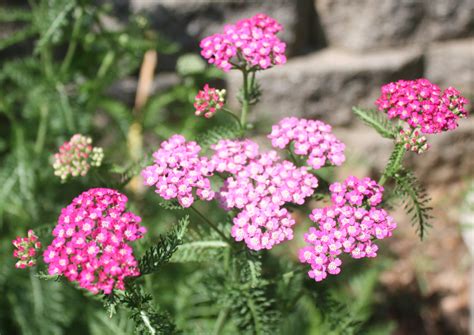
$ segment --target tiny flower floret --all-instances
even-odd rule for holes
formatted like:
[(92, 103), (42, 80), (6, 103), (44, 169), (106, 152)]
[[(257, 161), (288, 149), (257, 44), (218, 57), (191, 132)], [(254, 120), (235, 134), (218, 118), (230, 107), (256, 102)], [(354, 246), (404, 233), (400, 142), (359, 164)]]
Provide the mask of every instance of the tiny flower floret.
[(195, 115), (200, 116), (202, 115), (207, 118), (211, 118), (218, 110), (222, 109), (224, 105), (226, 89), (218, 90), (214, 88), (209, 87), (206, 83), (202, 91), (201, 89), (196, 96), (194, 104), (195, 110)]
[(359, 179), (355, 177), (349, 177), (342, 183), (333, 183), (330, 187), (332, 205), (327, 207), (314, 209), (309, 217), (318, 227), (310, 227), (304, 238), (307, 245), (299, 250), (299, 258), (301, 262), (310, 264), (311, 269), (307, 274), (316, 281), (320, 281), (326, 278), (328, 274), (336, 275), (341, 272), (340, 267), (342, 263), (340, 256), (345, 252), (353, 258), (376, 257), (378, 248), (373, 240), (383, 239), (392, 235), (392, 231), (396, 228), (396, 224), (385, 210), (377, 207), (382, 202), (383, 187), (369, 178)]
[(49, 266), (48, 270), (50, 275), (63, 275), (72, 282), (77, 282), (79, 286), (86, 289), (95, 294), (99, 293), (110, 294), (113, 289), (124, 290), (124, 278), (139, 276), (138, 263), (133, 254), (133, 250), (128, 243), (142, 238), (147, 229), (139, 224), (142, 218), (130, 212), (125, 212), (125, 207), (128, 200), (126, 196), (112, 189), (96, 188), (87, 191), (75, 198), (72, 203), (62, 210), (57, 226), (53, 230), (54, 239), (44, 252), (44, 260)]
[(92, 138), (84, 136), (80, 134), (75, 134), (59, 148), (59, 152), (54, 155), (54, 161), (53, 166), (55, 175), (60, 177), (62, 182), (66, 181), (69, 176), (75, 177), (80, 176), (85, 176), (88, 172), (91, 166), (96, 167), (100, 166), (104, 156), (102, 148), (92, 146)]
[(459, 118), (467, 117), (468, 112), (465, 106), (469, 101), (461, 95), (459, 91), (451, 87), (442, 92), (440, 88), (426, 79), (418, 79), (410, 81), (401, 80), (384, 85), (381, 89), (381, 96), (377, 99), (375, 103), (380, 111), (386, 112), (389, 118), (398, 118), (406, 122), (413, 128), (418, 128), (424, 133), (431, 134), (454, 129), (458, 126), (457, 122)]
[(286, 63), (286, 58), (285, 54), (286, 44), (275, 35), (283, 29), (281, 25), (274, 19), (263, 14), (258, 14), (250, 18), (240, 20), (232, 25), (225, 25), (223, 33), (215, 34), (205, 38), (200, 42), (201, 54), (210, 63), (225, 71), (229, 71), (235, 64), (241, 66), (242, 61), (251, 68), (259, 70)]
[(305, 167), (298, 168), (292, 163), (281, 159), (275, 151), (259, 154), (258, 145), (250, 140), (223, 140), (213, 147), (216, 152), (210, 160), (214, 162), (217, 171), (230, 173), (234, 175), (227, 178), (218, 195), (222, 205), (227, 210), (234, 209), (241, 210), (233, 220), (234, 225), (230, 233), (236, 241), (244, 241), (251, 250), (270, 249), (277, 244), (293, 238), (293, 226), (295, 221), (284, 205), (290, 203), (302, 205), (306, 198), (312, 195), (318, 184), (317, 178), (310, 174)]
[(212, 200), (215, 194), (212, 190), (209, 178), (213, 172), (213, 168), (207, 157), (200, 157), (199, 154), (201, 147), (194, 141), (187, 142), (183, 136), (179, 135), (174, 135), (167, 140), (163, 142), (158, 150), (153, 154), (154, 160), (154, 164), (143, 169), (141, 173), (146, 186), (153, 186), (157, 189), (154, 191), (166, 200), (177, 199), (182, 207), (190, 207), (195, 200), (193, 192), (201, 199), (208, 201)]
[(307, 161), (308, 165), (314, 169), (318, 169), (327, 164), (339, 166), (346, 160), (344, 155), (345, 145), (339, 140), (335, 136), (331, 131), (332, 127), (318, 120), (310, 120), (293, 117), (286, 117), (277, 124), (272, 127), (272, 131), (268, 137), (271, 141), (273, 147), (283, 149), (293, 145), (293, 152), (297, 155), (308, 156)]
[(25, 269), (23, 268), (35, 266), (36, 264), (37, 251), (41, 248), (41, 242), (38, 241), (38, 238), (35, 234), (33, 230), (29, 230), (27, 236), (28, 237), (17, 237), (12, 243), (16, 249), (13, 253), (14, 257), (19, 259), (15, 265), (16, 268)]

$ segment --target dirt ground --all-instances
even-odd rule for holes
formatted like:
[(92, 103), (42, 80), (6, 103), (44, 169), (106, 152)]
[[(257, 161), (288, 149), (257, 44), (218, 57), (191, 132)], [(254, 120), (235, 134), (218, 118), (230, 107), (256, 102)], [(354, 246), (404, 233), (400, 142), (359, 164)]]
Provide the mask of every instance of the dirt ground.
[[(400, 225), (395, 236), (388, 244), (390, 251), (394, 254), (396, 261), (383, 275), (382, 280), (390, 314), (398, 322), (398, 327), (394, 334), (398, 335), (423, 334), (436, 335), (469, 334), (469, 317), (470, 283), (472, 279), (472, 258), (462, 237), (459, 221), (461, 203), (466, 190), (467, 183), (461, 183), (432, 187), (428, 190), (432, 197), (433, 216), (432, 225), (425, 240), (421, 242), (410, 225)], [(392, 212), (399, 222), (408, 222), (400, 208)]]

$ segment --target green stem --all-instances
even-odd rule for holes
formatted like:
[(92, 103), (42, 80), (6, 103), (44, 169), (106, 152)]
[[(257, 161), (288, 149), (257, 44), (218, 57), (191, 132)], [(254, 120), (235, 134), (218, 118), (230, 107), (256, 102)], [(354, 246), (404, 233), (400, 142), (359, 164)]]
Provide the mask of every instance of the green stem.
[(242, 69), (243, 79), (243, 89), (242, 106), (240, 122), (242, 129), (246, 130), (246, 122), (249, 106), (249, 93), (248, 76), (248, 72), (246, 69)]
[(82, 13), (83, 15), (82, 7), (81, 9), (80, 7), (76, 9), (76, 13), (75, 13), (77, 17), (74, 23), (71, 39), (68, 46), (67, 52), (62, 64), (61, 63), (60, 73), (65, 74), (70, 65), (71, 62), (75, 52), (77, 45), (77, 40), (79, 33), (79, 32), (81, 25)]
[(230, 244), (228, 245), (232, 245), (232, 241), (213, 223), (198, 210), (193, 206), (191, 206), (190, 209), (191, 209), (206, 223), (215, 231), (226, 241)]
[(43, 105), (43, 106), (40, 107), (40, 120), (38, 128), (37, 136), (35, 144), (34, 149), (37, 154), (40, 154), (42, 151), (44, 146), (46, 133), (47, 131), (47, 123), (49, 111), (47, 107)]
[(228, 308), (225, 308), (221, 310), (219, 314), (213, 330), (213, 335), (219, 335), (221, 332), (223, 327), (224, 327), (227, 316), (229, 312)]
[(394, 148), (390, 157), (389, 162), (384, 171), (378, 183), (383, 186), (387, 181), (387, 180), (399, 171), (402, 166), (403, 159), (406, 152), (405, 148), (404, 148), (402, 143), (397, 143)]

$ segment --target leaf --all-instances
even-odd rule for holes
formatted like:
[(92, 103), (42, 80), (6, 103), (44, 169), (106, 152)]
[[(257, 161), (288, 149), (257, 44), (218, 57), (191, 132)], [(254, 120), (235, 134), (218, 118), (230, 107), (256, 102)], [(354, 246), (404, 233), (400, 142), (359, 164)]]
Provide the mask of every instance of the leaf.
[[(57, 13), (54, 13), (55, 15), (47, 27), (41, 35), (41, 38), (37, 42), (35, 49), (35, 52), (37, 52), (43, 48), (52, 38), (52, 37), (61, 27), (61, 26), (67, 22), (67, 16), (73, 9), (75, 5), (75, 1), (70, 1), (61, 5), (62, 7), (58, 9)], [(55, 11), (56, 8), (51, 8), (51, 12)]]
[(35, 35), (37, 32), (35, 28), (31, 26), (26, 27), (26, 28), (16, 31), (11, 34), (7, 35), (8, 36), (0, 40), (0, 50), (2, 50), (9, 47), (13, 45), (21, 42)]
[(361, 109), (357, 107), (353, 107), (353, 111), (358, 118), (368, 125), (376, 130), (382, 137), (391, 139), (395, 139), (396, 135), (396, 129), (387, 117), (381, 112), (374, 110), (367, 110)]
[(174, 200), (167, 200), (161, 199), (158, 203), (160, 207), (161, 207), (168, 210), (182, 210), (185, 208), (181, 206), (178, 201)]
[(180, 245), (176, 251), (171, 258), (170, 262), (180, 263), (189, 262), (212, 262), (216, 260), (223, 252), (229, 248), (229, 244), (225, 242), (217, 240), (212, 240), (208, 241), (199, 241), (187, 243)]
[(210, 148), (211, 145), (216, 144), (219, 140), (224, 139), (233, 139), (238, 137), (242, 135), (242, 131), (240, 127), (236, 122), (232, 122), (232, 123), (228, 125), (215, 127), (211, 129), (205, 133), (199, 136), (196, 140), (201, 147), (204, 151)]
[(102, 97), (97, 103), (98, 108), (104, 109), (107, 113), (118, 125), (124, 137), (127, 136), (130, 125), (132, 123), (133, 119), (131, 110), (124, 104), (121, 102), (110, 98)]
[(396, 182), (396, 187), (395, 192), (404, 198), (405, 208), (407, 212), (411, 217), (412, 224), (416, 226), (416, 229), (421, 240), (425, 237), (426, 231), (432, 225), (428, 222), (432, 217), (430, 213), (432, 209), (428, 204), (431, 200), (412, 172), (402, 169), (393, 176)]
[(184, 234), (189, 223), (189, 216), (187, 215), (179, 220), (178, 225), (175, 226), (172, 231), (161, 237), (156, 244), (145, 251), (139, 262), (139, 267), (141, 275), (145, 275), (159, 271), (162, 265), (168, 262), (177, 249), (180, 244), (181, 246)]
[(31, 10), (25, 8), (9, 7), (0, 7), (0, 22), (11, 22), (26, 21), (30, 21), (32, 17), (32, 15)]

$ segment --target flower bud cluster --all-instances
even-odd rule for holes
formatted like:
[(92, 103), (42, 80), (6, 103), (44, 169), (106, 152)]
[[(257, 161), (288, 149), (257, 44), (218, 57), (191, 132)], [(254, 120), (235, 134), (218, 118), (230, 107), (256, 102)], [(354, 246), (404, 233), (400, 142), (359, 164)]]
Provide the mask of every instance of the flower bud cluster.
[(406, 129), (401, 129), (397, 138), (397, 143), (402, 143), (404, 147), (407, 151), (411, 151), (420, 154), (428, 150), (430, 146), (427, 142), (427, 137), (421, 134), (421, 132), (419, 129), (405, 128)]
[(36, 265), (36, 260), (37, 252), (41, 247), (41, 243), (38, 239), (33, 230), (29, 230), (27, 236), (28, 237), (17, 237), (12, 243), (16, 249), (13, 253), (14, 257), (19, 259), (15, 265), (17, 269), (18, 268), (23, 269), (27, 267), (31, 267)]
[(201, 89), (196, 96), (194, 104), (195, 110), (195, 115), (200, 116), (202, 115), (207, 118), (211, 118), (217, 111), (223, 108), (224, 104), (226, 91), (225, 89), (219, 90), (212, 88), (206, 83), (202, 91)]

